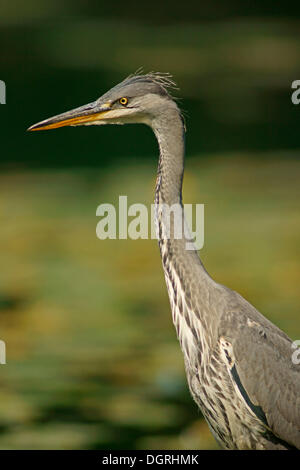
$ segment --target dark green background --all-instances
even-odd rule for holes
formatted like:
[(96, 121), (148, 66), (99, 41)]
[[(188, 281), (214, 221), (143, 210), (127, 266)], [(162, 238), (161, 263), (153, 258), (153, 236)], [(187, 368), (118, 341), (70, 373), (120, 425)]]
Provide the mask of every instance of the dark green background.
[(213, 2), (208, 5), (189, 2), (186, 9), (181, 3), (163, 2), (140, 6), (137, 2), (126, 4), (117, 1), (110, 7), (104, 2), (49, 2), (29, 1), (25, 3), (12, 1), (2, 4), (0, 26), (1, 55), (0, 60), (1, 79), (7, 83), (7, 107), (1, 107), (2, 144), (1, 161), (1, 165), (45, 166), (96, 165), (111, 164), (113, 159), (120, 156), (146, 158), (152, 155), (155, 145), (149, 129), (120, 128), (117, 132), (112, 127), (105, 130), (91, 129), (64, 130), (51, 135), (27, 135), (24, 131), (30, 124), (49, 116), (95, 99), (113, 85), (141, 66), (147, 71), (152, 70), (167, 71), (173, 74), (181, 90), (179, 94), (189, 117), (187, 121), (188, 130), (187, 149), (189, 153), (241, 150), (265, 150), (283, 148), (293, 149), (298, 147), (298, 109), (290, 105), (291, 83), (299, 74), (300, 63), (299, 40), (299, 24), (295, 7), (292, 12), (286, 6), (267, 2), (247, 5), (243, 2)]

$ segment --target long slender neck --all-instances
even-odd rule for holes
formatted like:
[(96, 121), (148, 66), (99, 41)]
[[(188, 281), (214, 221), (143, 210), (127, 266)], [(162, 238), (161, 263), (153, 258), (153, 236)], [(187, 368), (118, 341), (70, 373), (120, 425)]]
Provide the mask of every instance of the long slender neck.
[[(190, 242), (183, 231), (181, 238), (174, 237), (174, 221), (166, 238), (166, 219), (164, 215), (164, 206), (178, 205), (179, 211), (175, 223), (180, 223), (185, 226), (184, 210), (182, 204), (182, 184), (184, 168), (184, 126), (178, 109), (174, 102), (174, 108), (168, 109), (167, 113), (151, 124), (159, 143), (160, 153), (155, 198), (155, 213), (158, 238), (163, 267), (171, 306), (173, 322), (187, 363), (193, 368), (193, 360), (198, 357), (199, 350), (208, 350), (216, 338), (210, 333), (217, 330), (214, 317), (210, 314), (211, 308), (210, 304), (211, 300), (216, 294), (216, 285), (205, 269), (196, 250), (187, 250), (187, 242)], [(198, 346), (195, 351), (196, 342)]]
[[(164, 267), (166, 269), (171, 264), (176, 271), (182, 271), (186, 267), (186, 272), (184, 277), (188, 279), (191, 272), (191, 263), (196, 270), (200, 270), (199, 275), (208, 276), (207, 272), (203, 266), (196, 250), (186, 250), (186, 244), (191, 241), (186, 238), (184, 212), (182, 204), (182, 185), (184, 169), (184, 153), (185, 149), (184, 126), (180, 113), (175, 103), (166, 112), (152, 122), (152, 127), (158, 141), (160, 152), (155, 196), (156, 212), (156, 223), (158, 231), (159, 244)], [(182, 238), (177, 238), (174, 234), (174, 223), (169, 234), (169, 239), (165, 239), (165, 220), (162, 214), (161, 205), (172, 206), (177, 204), (179, 211), (179, 216), (176, 221), (182, 223)], [(180, 264), (176, 261), (180, 260)]]
[(163, 203), (170, 205), (178, 203), (181, 204), (182, 198), (182, 184), (184, 168), (184, 149), (185, 145), (184, 138), (184, 127), (182, 119), (176, 107), (172, 108), (162, 115), (158, 119), (153, 121), (152, 126), (159, 144), (160, 154), (156, 190), (156, 202)]

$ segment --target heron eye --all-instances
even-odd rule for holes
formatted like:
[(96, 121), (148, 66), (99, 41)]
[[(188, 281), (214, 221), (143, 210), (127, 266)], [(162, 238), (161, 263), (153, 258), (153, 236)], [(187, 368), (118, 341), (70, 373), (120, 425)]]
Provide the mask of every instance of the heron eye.
[(124, 106), (126, 106), (128, 103), (128, 99), (125, 97), (123, 97), (119, 99), (119, 103)]

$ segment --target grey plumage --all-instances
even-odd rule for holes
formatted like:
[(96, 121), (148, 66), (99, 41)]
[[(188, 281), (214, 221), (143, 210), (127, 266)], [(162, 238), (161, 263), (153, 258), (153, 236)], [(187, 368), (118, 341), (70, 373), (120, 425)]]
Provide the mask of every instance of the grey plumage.
[[(94, 102), (33, 125), (29, 130), (40, 130), (72, 125), (143, 123), (152, 127), (158, 141), (160, 152), (155, 196), (157, 229), (162, 260), (171, 306), (173, 320), (183, 353), (188, 383), (193, 397), (206, 419), (213, 434), (222, 447), (232, 449), (279, 449), (300, 448), (300, 367), (292, 362), (292, 343), (288, 336), (263, 316), (250, 304), (237, 293), (214, 281), (206, 271), (196, 251), (187, 251), (185, 247), (186, 239), (175, 239), (174, 234), (174, 223), (171, 229), (171, 237), (167, 239), (163, 206), (177, 204), (180, 208), (180, 223), (185, 224), (182, 203), (182, 182), (184, 167), (184, 124), (179, 108), (167, 89), (175, 85), (169, 75), (151, 74), (130, 76)], [(123, 106), (119, 99), (125, 98)]]

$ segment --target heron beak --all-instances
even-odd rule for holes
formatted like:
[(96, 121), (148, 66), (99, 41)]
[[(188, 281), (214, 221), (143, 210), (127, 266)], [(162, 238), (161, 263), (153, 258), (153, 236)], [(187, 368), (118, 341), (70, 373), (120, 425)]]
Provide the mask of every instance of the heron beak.
[(88, 104), (64, 113), (58, 115), (45, 120), (33, 125), (26, 130), (30, 131), (34, 131), (54, 129), (61, 127), (68, 126), (72, 126), (93, 124), (94, 122), (102, 120), (110, 112), (111, 108), (111, 103), (109, 102), (99, 105), (99, 103), (94, 102)]

